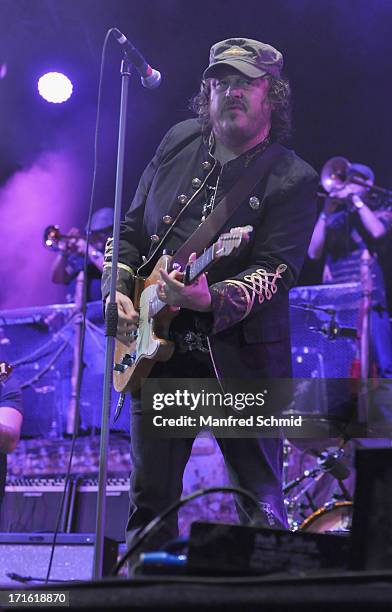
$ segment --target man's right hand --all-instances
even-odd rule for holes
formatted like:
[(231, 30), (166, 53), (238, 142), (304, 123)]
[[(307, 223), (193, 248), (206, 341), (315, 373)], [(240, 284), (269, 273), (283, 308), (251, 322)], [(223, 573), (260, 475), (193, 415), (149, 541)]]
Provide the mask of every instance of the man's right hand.
[[(137, 330), (139, 319), (139, 315), (136, 310), (135, 310), (131, 299), (123, 293), (116, 291), (115, 300), (118, 306), (118, 323), (116, 336), (123, 344), (129, 345), (134, 341), (134, 337), (130, 335)], [(107, 303), (108, 297), (106, 301)]]

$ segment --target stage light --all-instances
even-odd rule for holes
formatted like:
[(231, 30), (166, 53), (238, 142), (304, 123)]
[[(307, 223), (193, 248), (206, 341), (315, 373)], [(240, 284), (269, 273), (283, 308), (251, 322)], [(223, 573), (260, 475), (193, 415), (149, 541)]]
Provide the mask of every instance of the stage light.
[(8, 69), (6, 63), (1, 63), (0, 61), (0, 80), (4, 79), (6, 77)]
[(56, 72), (49, 72), (40, 77), (38, 84), (38, 90), (41, 96), (47, 101), (53, 103), (62, 103), (68, 100), (72, 94), (73, 86), (70, 80), (64, 74)]

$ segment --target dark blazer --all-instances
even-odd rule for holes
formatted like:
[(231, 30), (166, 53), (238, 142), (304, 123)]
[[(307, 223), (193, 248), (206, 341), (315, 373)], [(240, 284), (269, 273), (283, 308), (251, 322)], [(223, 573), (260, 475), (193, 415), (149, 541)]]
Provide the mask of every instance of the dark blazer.
[[(259, 376), (291, 376), (291, 366), (288, 292), (295, 282), (301, 269), (316, 219), (315, 193), (318, 185), (318, 174), (292, 151), (281, 146), (280, 156), (268, 176), (260, 180), (253, 194), (257, 199), (256, 205), (251, 206), (248, 197), (228, 221), (225, 229), (250, 224), (254, 229), (250, 242), (236, 258), (222, 260), (208, 275), (212, 298), (213, 320), (209, 335), (211, 352), (218, 376), (254, 377)], [(202, 196), (205, 182), (216, 164), (195, 118), (176, 125), (166, 134), (155, 155), (143, 174), (134, 198), (120, 231), (118, 290), (132, 296), (133, 275), (138, 270), (142, 275), (148, 274), (156, 254), (160, 253), (169, 239), (171, 230), (195, 199)], [(103, 278), (103, 295), (108, 293), (108, 273), (111, 263), (111, 245), (109, 241)], [(252, 156), (245, 154), (233, 162), (246, 166), (252, 163)], [(142, 265), (142, 255), (147, 256), (147, 264)], [(172, 222), (167, 224), (169, 216)]]

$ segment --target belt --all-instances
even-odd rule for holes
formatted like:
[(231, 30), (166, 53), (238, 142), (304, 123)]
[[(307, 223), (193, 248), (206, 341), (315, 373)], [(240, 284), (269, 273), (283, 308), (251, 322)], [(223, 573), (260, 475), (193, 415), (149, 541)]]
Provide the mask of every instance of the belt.
[(195, 332), (191, 330), (189, 330), (182, 332), (172, 332), (171, 337), (175, 343), (177, 351), (181, 353), (185, 353), (191, 351), (197, 350), (204, 353), (208, 353), (209, 351), (207, 340), (207, 335), (203, 333), (199, 332)]

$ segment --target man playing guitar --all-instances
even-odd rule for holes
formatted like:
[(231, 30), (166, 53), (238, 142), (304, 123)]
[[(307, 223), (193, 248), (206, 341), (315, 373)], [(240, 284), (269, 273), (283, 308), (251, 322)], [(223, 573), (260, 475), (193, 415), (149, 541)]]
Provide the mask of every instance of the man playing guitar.
[[(155, 378), (286, 378), (291, 376), (291, 359), (288, 292), (299, 274), (314, 225), (316, 213), (313, 201), (318, 182), (315, 171), (292, 151), (279, 145), (273, 166), (241, 202), (222, 230), (227, 233), (233, 228), (248, 226), (253, 228), (248, 243), (236, 256), (221, 260), (192, 284), (184, 284), (183, 269), (161, 269), (153, 291), (160, 302), (181, 309), (170, 326), (170, 340), (174, 342), (174, 353), (168, 361), (155, 363), (151, 375)], [(139, 326), (139, 314), (131, 299), (137, 275), (148, 276), (162, 252), (176, 253), (188, 238), (220, 205), (222, 199), (257, 161), (269, 152), (270, 145), (286, 139), (290, 125), (290, 91), (288, 82), (281, 74), (283, 62), (281, 53), (269, 45), (255, 40), (236, 38), (217, 43), (211, 48), (210, 64), (204, 73), (200, 92), (192, 102), (198, 117), (176, 125), (167, 133), (143, 174), (130, 208), (121, 227), (116, 299), (119, 313), (118, 340), (126, 345)], [(183, 473), (192, 449), (192, 440), (179, 438), (149, 439), (141, 430), (141, 402), (136, 392), (132, 402), (131, 431), (131, 499), (127, 538), (129, 545), (137, 532), (181, 495)], [(259, 501), (259, 512), (243, 498), (235, 500), (242, 523), (257, 517), (265, 526), (280, 527), (287, 525), (282, 493), (282, 440), (278, 438), (237, 438), (218, 439), (233, 484), (250, 491)], [(150, 550), (178, 534), (177, 517), (172, 514), (156, 537), (148, 542)], [(104, 300), (108, 296), (112, 246), (110, 238), (106, 247), (102, 289)], [(190, 255), (191, 262), (202, 253)]]

